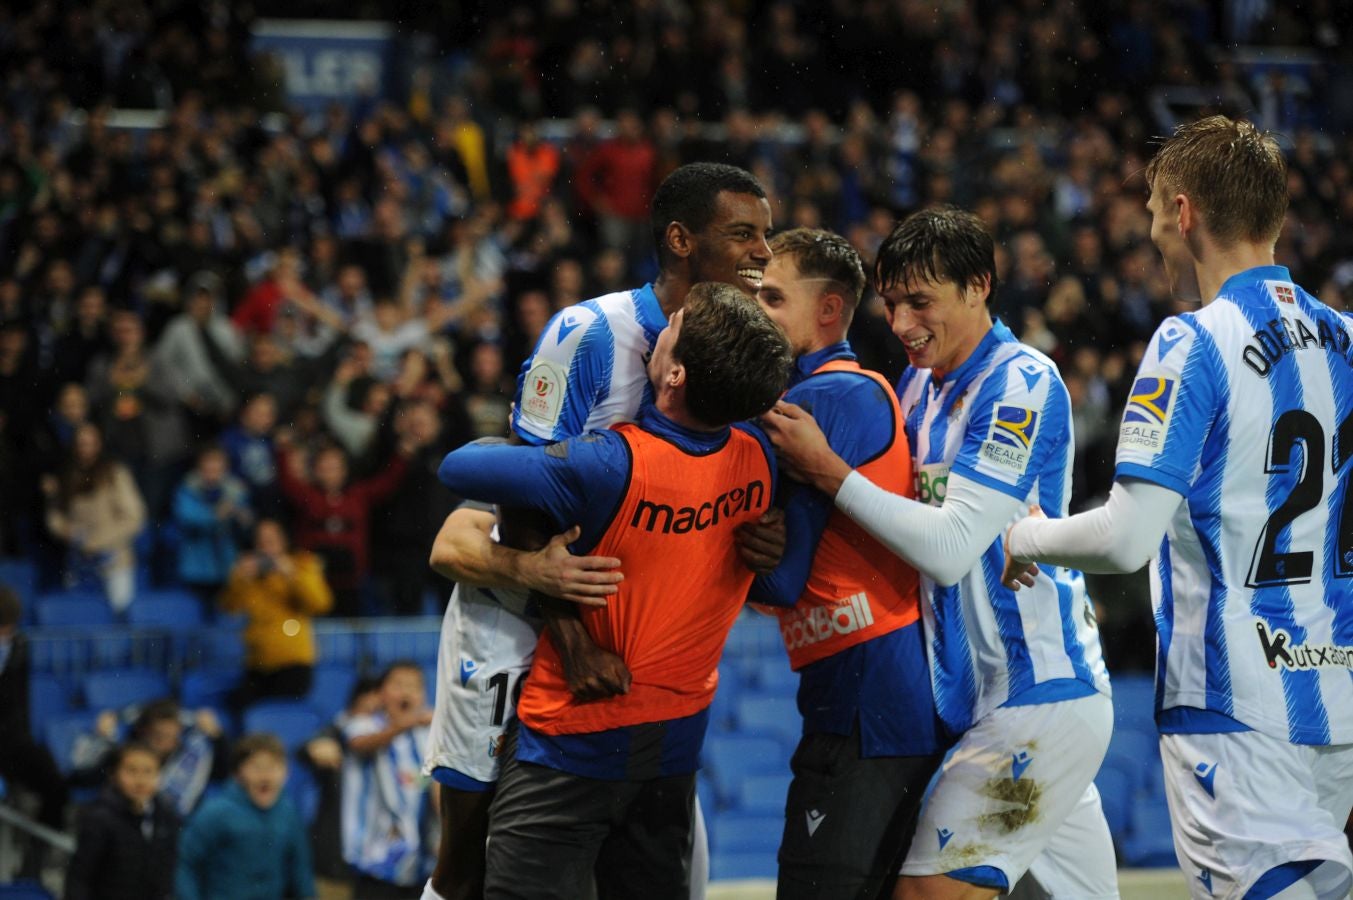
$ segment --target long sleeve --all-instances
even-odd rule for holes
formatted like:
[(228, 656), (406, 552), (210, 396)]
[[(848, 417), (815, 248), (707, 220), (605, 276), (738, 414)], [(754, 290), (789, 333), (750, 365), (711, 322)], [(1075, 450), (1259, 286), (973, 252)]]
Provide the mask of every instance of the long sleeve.
[(335, 381), (326, 389), (322, 404), (322, 410), (325, 422), (347, 451), (354, 456), (361, 455), (368, 447), (376, 428), (376, 423), (373, 417), (357, 412), (348, 406), (346, 400), (346, 384)]
[(1183, 497), (1173, 489), (1137, 479), (1120, 479), (1113, 484), (1107, 503), (1100, 508), (1062, 519), (1025, 518), (1011, 527), (1007, 545), (1012, 557), (1023, 562), (1043, 562), (1095, 573), (1127, 573), (1141, 569), (1159, 548), (1170, 522)]
[(214, 531), (219, 522), (214, 509), (207, 504), (189, 487), (181, 485), (174, 495), (173, 516), (181, 531), (187, 534), (199, 535)]
[(292, 504), (305, 514), (316, 517), (324, 515), (324, 498), (319, 490), (297, 477), (292, 470), (290, 462), (283, 453), (279, 452), (276, 462), (278, 484), (282, 492)]
[(1022, 501), (953, 472), (949, 477), (943, 507), (933, 507), (882, 489), (857, 472), (852, 472), (845, 480), (835, 498), (836, 505), (892, 551), (938, 584), (946, 586), (955, 584), (976, 565), (982, 552), (992, 544), (1023, 506)]
[(333, 603), (332, 592), (324, 577), (323, 570), (317, 557), (308, 553), (296, 553), (292, 557), (295, 570), (292, 580), (291, 597), (297, 610), (310, 615), (321, 615), (329, 612)]
[(97, 552), (116, 549), (129, 545), (145, 525), (146, 512), (143, 500), (129, 471), (120, 465), (115, 468), (112, 483), (114, 514), (106, 529), (101, 529), (97, 542), (91, 541), (87, 549)]

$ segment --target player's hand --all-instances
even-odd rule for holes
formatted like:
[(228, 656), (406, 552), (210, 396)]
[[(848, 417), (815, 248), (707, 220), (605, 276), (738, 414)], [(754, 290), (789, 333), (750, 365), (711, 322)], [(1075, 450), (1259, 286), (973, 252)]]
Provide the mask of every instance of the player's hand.
[(786, 544), (785, 512), (777, 507), (771, 507), (757, 521), (741, 525), (734, 531), (738, 551), (745, 565), (758, 575), (768, 574), (778, 565), (783, 556)]
[[(1020, 522), (1016, 522), (1007, 529), (1003, 545), (1005, 562), (1001, 582), (1004, 586), (1017, 592), (1021, 587), (1032, 587), (1035, 583), (1038, 572), (1037, 564), (1020, 562), (1013, 557), (1010, 550), (1010, 535), (1013, 530)], [(1029, 518), (1046, 518), (1040, 507), (1036, 503), (1030, 507)]]
[(824, 434), (810, 413), (798, 405), (780, 400), (771, 411), (761, 417), (760, 423), (775, 447), (781, 470), (793, 478), (811, 485), (833, 498), (852, 469), (830, 447)]
[(631, 674), (620, 656), (589, 641), (576, 646), (567, 654), (561, 656), (568, 688), (577, 700), (584, 702), (602, 699), (628, 693), (631, 683)]
[(520, 574), (522, 583), (531, 589), (552, 597), (584, 605), (604, 607), (607, 603), (606, 597), (617, 593), (619, 584), (625, 576), (618, 569), (622, 560), (613, 557), (575, 556), (568, 550), (568, 545), (579, 538), (581, 530), (578, 525), (565, 532), (555, 536), (540, 550), (523, 555)]

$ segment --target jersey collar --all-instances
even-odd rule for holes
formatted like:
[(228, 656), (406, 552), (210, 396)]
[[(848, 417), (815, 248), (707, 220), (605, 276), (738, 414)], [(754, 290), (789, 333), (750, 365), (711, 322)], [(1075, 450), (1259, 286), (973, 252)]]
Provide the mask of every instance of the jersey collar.
[(932, 371), (931, 380), (936, 387), (946, 384), (965, 380), (974, 372), (981, 368), (999, 344), (1017, 340), (1010, 330), (999, 318), (995, 318), (991, 327), (968, 358), (954, 370), (942, 378), (935, 377)]
[(647, 283), (642, 287), (634, 290), (633, 294), (638, 320), (645, 329), (655, 335), (668, 325), (667, 316), (663, 313), (662, 308), (651, 283)]
[(1278, 281), (1292, 283), (1292, 279), (1288, 267), (1275, 265), (1257, 267), (1244, 270), (1228, 278), (1222, 285), (1217, 296), (1225, 296), (1237, 294), (1247, 287), (1261, 284), (1266, 281)]
[(826, 363), (840, 359), (854, 360), (857, 358), (848, 342), (842, 341), (813, 352), (802, 355), (796, 359), (789, 383), (790, 387), (796, 385)]
[(677, 423), (660, 412), (653, 403), (645, 403), (638, 412), (636, 422), (641, 428), (663, 439), (689, 454), (702, 455), (721, 448), (727, 441), (730, 433), (730, 428), (726, 426), (714, 432), (690, 429)]

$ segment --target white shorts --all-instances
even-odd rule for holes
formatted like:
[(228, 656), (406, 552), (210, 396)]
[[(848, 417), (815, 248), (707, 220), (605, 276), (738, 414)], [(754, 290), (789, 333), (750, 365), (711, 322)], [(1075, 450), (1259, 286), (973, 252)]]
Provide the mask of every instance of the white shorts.
[(1242, 898), (1266, 871), (1286, 863), (1329, 859), (1353, 873), (1353, 859), (1343, 829), (1353, 805), (1353, 745), (1322, 747), (1296, 745), (1255, 731), (1217, 734), (1164, 734), (1159, 742), (1177, 857), (1189, 880), (1193, 898)]
[(911, 876), (947, 874), (963, 879), (964, 870), (984, 867), (1001, 871), (1010, 889), (1028, 873), (1020, 895), (1089, 900), (1118, 897), (1116, 867), (1112, 841), (1093, 781), (1107, 749), (1112, 730), (1112, 706), (1108, 696), (1098, 695), (1038, 705), (998, 708), (976, 723), (959, 741), (944, 764), (923, 813), (901, 874)]
[(436, 767), (447, 767), (481, 782), (497, 782), (502, 747), (505, 728), (515, 717), (515, 706), (524, 678), (531, 666), (542, 625), (541, 619), (527, 613), (526, 591), (456, 586), (444, 615), (438, 657), (434, 715), (424, 772), (429, 775)]

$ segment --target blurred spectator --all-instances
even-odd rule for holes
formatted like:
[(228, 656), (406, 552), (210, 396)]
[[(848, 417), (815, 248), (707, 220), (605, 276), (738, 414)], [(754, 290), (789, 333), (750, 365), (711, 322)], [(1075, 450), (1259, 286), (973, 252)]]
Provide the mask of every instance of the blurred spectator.
[(343, 801), (344, 857), (357, 873), (356, 895), (364, 900), (401, 900), (419, 897), (437, 847), (437, 814), (429, 798), (429, 780), (421, 774), (433, 710), (428, 707), (422, 671), (414, 662), (393, 662), (380, 677), (380, 708), (371, 714), (352, 716), (343, 730), (349, 753), (344, 762)]
[(229, 462), (224, 450), (216, 445), (209, 445), (199, 452), (194, 470), (187, 475), (176, 493), (173, 508), (173, 517), (179, 533), (178, 574), (183, 583), (202, 599), (209, 615), (213, 610), (216, 597), (231, 571), (242, 535), (254, 521), (246, 485), (229, 472)]
[(514, 195), (507, 207), (508, 216), (517, 220), (533, 220), (538, 216), (542, 200), (551, 193), (561, 166), (561, 157), (558, 149), (553, 145), (540, 139), (535, 122), (526, 122), (519, 126), (517, 140), (507, 149), (506, 164)]
[(110, 778), (99, 797), (80, 812), (76, 832), (76, 848), (67, 871), (64, 896), (69, 900), (172, 900), (180, 824), (179, 814), (159, 796), (160, 759), (147, 745), (131, 742), (115, 750)]
[(217, 347), (237, 364), (242, 359), (244, 347), (237, 332), (220, 308), (221, 280), (212, 272), (199, 272), (193, 276), (185, 293), (184, 310), (170, 321), (157, 342), (154, 352), (155, 361), (174, 374), (173, 395), (199, 420), (198, 439), (214, 437), (218, 427), (233, 411), (238, 400), (232, 387), (212, 363), (201, 332), (209, 331)]
[(231, 472), (246, 484), (250, 495), (250, 505), (258, 515), (274, 516), (280, 513), (282, 500), (277, 485), (277, 471), (273, 441), (273, 434), (277, 421), (276, 403), (269, 393), (257, 393), (247, 397), (241, 408), (236, 424), (225, 430), (221, 437), (221, 443), (229, 459)]
[(207, 801), (188, 823), (181, 838), (175, 881), (176, 900), (246, 900), (291, 897), (307, 900), (316, 896), (310, 852), (303, 822), (291, 801), (282, 794), (287, 777), (287, 756), (282, 743), (273, 735), (255, 734), (242, 737), (232, 748), (233, 779), (221, 793)]
[(349, 482), (349, 459), (341, 447), (329, 446), (317, 451), (308, 472), (301, 454), (286, 445), (281, 446), (278, 467), (280, 487), (296, 512), (295, 530), (298, 545), (319, 555), (324, 561), (325, 575), (334, 594), (334, 613), (348, 618), (360, 613), (360, 593), (369, 571), (371, 507), (397, 489), (405, 474), (408, 457), (416, 450), (409, 439), (401, 441), (381, 472), (369, 478)]
[(616, 137), (602, 143), (585, 159), (576, 175), (576, 185), (586, 204), (597, 214), (602, 245), (626, 251), (633, 266), (652, 252), (649, 228), (649, 209), (656, 186), (656, 150), (645, 134), (643, 121), (634, 109), (623, 109), (616, 116)]
[(352, 896), (352, 871), (343, 858), (342, 793), (344, 750), (343, 730), (352, 718), (373, 714), (380, 709), (380, 680), (374, 677), (361, 677), (354, 685), (345, 707), (329, 725), (296, 752), (300, 762), (309, 768), (319, 789), (319, 798), (310, 833), (319, 900), (350, 900)]
[(277, 521), (264, 518), (255, 529), (254, 550), (236, 561), (221, 597), (221, 608), (227, 612), (241, 613), (247, 618), (243, 638), (246, 650), (245, 681), (235, 698), (235, 706), (243, 708), (258, 700), (271, 697), (303, 699), (310, 689), (316, 655), (312, 617), (327, 613), (334, 603), (319, 557), (304, 551), (290, 552), (285, 531)]
[(465, 405), (470, 418), (473, 438), (506, 436), (512, 396), (515, 390), (514, 373), (505, 371), (502, 347), (484, 340), (474, 345), (471, 350)]
[(65, 582), (70, 587), (91, 576), (101, 584), (115, 612), (123, 613), (132, 601), (135, 585), (135, 558), (133, 542), (145, 523), (146, 510), (139, 491), (129, 471), (105, 452), (102, 435), (97, 426), (87, 422), (76, 429), (68, 457), (60, 474), (43, 476), (42, 489), (47, 498), (47, 524), (49, 531), (66, 546)]
[[(52, 829), (61, 829), (67, 796), (65, 783), (47, 747), (32, 734), (30, 715), (30, 651), (27, 639), (20, 630), (22, 607), (19, 597), (11, 588), (0, 583), (0, 732), (5, 736), (0, 742), (0, 779), (38, 795), (40, 802), (38, 820)], [(31, 859), (27, 868), (35, 870), (39, 867)]]
[(166, 698), (141, 706), (129, 706), (120, 711), (104, 710), (99, 713), (93, 731), (78, 737), (72, 751), (73, 768), (70, 781), (73, 785), (88, 787), (103, 784), (111, 774), (122, 723), (131, 721), (125, 739), (149, 747), (159, 760), (159, 793), (180, 816), (186, 816), (196, 807), (208, 785), (225, 774), (224, 732), (216, 715), (209, 709), (184, 711), (174, 699)]

